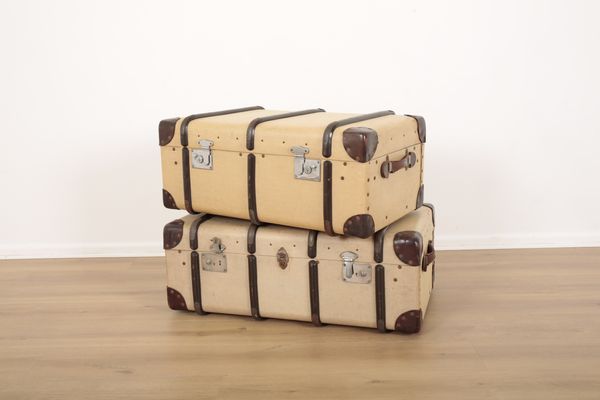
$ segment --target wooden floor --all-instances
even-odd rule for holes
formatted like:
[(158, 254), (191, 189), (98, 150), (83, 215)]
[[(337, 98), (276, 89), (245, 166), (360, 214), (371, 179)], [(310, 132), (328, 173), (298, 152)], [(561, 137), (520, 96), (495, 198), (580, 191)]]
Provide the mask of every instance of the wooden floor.
[(87, 259), (0, 261), (0, 399), (231, 399), (478, 399), (600, 399), (600, 248), (592, 249), (564, 249), (440, 252), (436, 267), (436, 287), (422, 333), (411, 336), (378, 333), (373, 330), (330, 326), (315, 328), (311, 324), (218, 315), (199, 317), (192, 313), (170, 311), (166, 305), (164, 259)]

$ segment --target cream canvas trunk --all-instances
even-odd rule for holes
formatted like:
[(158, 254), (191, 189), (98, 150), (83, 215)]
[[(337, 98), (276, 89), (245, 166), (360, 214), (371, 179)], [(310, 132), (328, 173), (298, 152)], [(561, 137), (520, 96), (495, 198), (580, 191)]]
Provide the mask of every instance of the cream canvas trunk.
[(263, 222), (366, 238), (420, 206), (423, 198), (422, 178), (425, 123), (422, 117), (395, 115), (391, 110), (368, 114), (345, 114), (324, 112), (321, 108), (294, 112), (266, 110), (258, 106), (163, 120), (159, 125), (163, 181), (163, 202), (166, 207), (184, 209), (191, 213), (200, 212), (248, 220), (256, 224)]
[(256, 225), (244, 220), (213, 216), (207, 214), (189, 215), (169, 223), (164, 227), (164, 247), (166, 251), (168, 304), (172, 309), (194, 311), (198, 313), (221, 313), (312, 322), (317, 325), (324, 323), (366, 327), (408, 333), (418, 332), (425, 314), (433, 284), (435, 252), (433, 242), (434, 236), (433, 207), (427, 204), (366, 239), (351, 237), (333, 237), (313, 231), (276, 225)]

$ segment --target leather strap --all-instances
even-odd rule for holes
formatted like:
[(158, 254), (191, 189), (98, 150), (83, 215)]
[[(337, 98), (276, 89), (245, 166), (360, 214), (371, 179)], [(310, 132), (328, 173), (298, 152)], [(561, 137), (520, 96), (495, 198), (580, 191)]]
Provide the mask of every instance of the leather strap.
[(427, 248), (427, 252), (423, 257), (422, 265), (422, 269), (423, 271), (427, 271), (427, 266), (434, 262), (435, 258), (435, 251), (433, 241), (429, 241)]
[(394, 173), (402, 169), (408, 169), (413, 167), (416, 163), (416, 154), (413, 152), (408, 152), (402, 159), (395, 161), (390, 161), (388, 155), (381, 166), (381, 176), (384, 178), (388, 178), (390, 174)]
[(378, 331), (383, 332), (387, 331), (386, 326), (386, 322), (385, 289), (385, 270), (384, 266), (380, 265), (376, 265), (375, 270), (375, 278), (376, 300), (376, 309), (377, 327)]
[(310, 260), (309, 263), (309, 282), (310, 298), (311, 314), (311, 318), (313, 325), (318, 326), (322, 326), (320, 318), (319, 292), (318, 279), (318, 261)]
[(192, 284), (193, 294), (194, 308), (196, 313), (200, 315), (208, 314), (202, 309), (201, 291), (201, 287), (199, 259), (199, 254), (195, 251), (191, 251), (191, 270)]

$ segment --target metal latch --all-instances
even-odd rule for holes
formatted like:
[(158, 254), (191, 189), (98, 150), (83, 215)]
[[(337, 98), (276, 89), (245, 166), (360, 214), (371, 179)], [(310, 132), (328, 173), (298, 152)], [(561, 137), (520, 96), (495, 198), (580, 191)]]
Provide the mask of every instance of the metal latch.
[(199, 140), (198, 143), (200, 147), (199, 149), (192, 149), (192, 167), (199, 169), (207, 169), (211, 170), (213, 167), (213, 158), (212, 151), (213, 141), (209, 140)]
[(309, 153), (309, 149), (307, 147), (299, 146), (293, 146), (290, 150), (294, 155), (294, 175), (296, 179), (299, 179), (315, 181), (320, 181), (321, 177), (320, 172), (320, 160), (306, 159), (306, 154)]
[(372, 270), (371, 265), (367, 264), (359, 264), (354, 262), (359, 256), (355, 253), (350, 251), (346, 251), (339, 254), (343, 261), (342, 273), (342, 277), (344, 281), (352, 283), (370, 283), (372, 278)]
[(214, 237), (211, 240), (211, 244), (210, 249), (212, 253), (202, 253), (201, 259), (202, 269), (206, 271), (217, 272), (227, 272), (227, 264), (226, 257), (223, 253), (226, 248), (222, 243), (220, 238)]

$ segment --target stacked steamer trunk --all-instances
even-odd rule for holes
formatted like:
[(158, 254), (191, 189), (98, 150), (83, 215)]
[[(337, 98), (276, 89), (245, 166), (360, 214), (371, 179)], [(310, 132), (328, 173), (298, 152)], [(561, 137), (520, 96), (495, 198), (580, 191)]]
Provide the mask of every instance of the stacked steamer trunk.
[(423, 204), (423, 153), (425, 138), (425, 122), (422, 117), (396, 114), (391, 111), (362, 114), (329, 113), (319, 108), (293, 112), (266, 110), (261, 107), (248, 107), (163, 120), (159, 125), (163, 180), (163, 202), (166, 208), (186, 209), (189, 215), (166, 224), (163, 234), (167, 263), (167, 297), (170, 308), (205, 313), (221, 313), (305, 321), (318, 325), (335, 324), (376, 328), (380, 331), (419, 332), (433, 286), (434, 266), (434, 209), (430, 204)]

